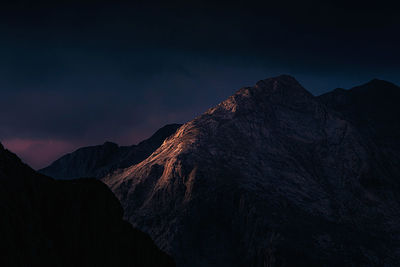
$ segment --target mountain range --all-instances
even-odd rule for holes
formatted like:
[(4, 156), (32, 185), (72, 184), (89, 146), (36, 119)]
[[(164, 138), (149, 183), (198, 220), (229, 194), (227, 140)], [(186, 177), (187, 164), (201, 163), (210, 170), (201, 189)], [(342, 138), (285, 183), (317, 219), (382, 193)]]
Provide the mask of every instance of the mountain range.
[(147, 158), (153, 151), (159, 147), (166, 138), (174, 133), (181, 125), (179, 124), (171, 124), (163, 127), (157, 131), (149, 138), (141, 142), (137, 145), (125, 146), (118, 146), (117, 144), (110, 142), (106, 142), (102, 145), (81, 148), (73, 152), (62, 157), (47, 167), (39, 170), (40, 173), (59, 179), (70, 179), (84, 177), (93, 177), (100, 178), (113, 171), (120, 168), (125, 168), (138, 163)]
[[(348, 90), (339, 88), (320, 96), (314, 96), (305, 89), (291, 76), (284, 75), (257, 82), (254, 86), (241, 88), (226, 100), (183, 125), (176, 125), (141, 157), (126, 164), (119, 164), (126, 159), (118, 153), (89, 151), (119, 151), (118, 146), (107, 143), (102, 146), (82, 149), (62, 158), (41, 172), (60, 178), (95, 176), (109, 186), (120, 201), (125, 212), (124, 218), (137, 228), (149, 234), (161, 249), (172, 256), (178, 266), (396, 266), (400, 260), (400, 109), (396, 101), (400, 98), (400, 88), (392, 83), (376, 79)], [(117, 155), (105, 161), (103, 154)]]

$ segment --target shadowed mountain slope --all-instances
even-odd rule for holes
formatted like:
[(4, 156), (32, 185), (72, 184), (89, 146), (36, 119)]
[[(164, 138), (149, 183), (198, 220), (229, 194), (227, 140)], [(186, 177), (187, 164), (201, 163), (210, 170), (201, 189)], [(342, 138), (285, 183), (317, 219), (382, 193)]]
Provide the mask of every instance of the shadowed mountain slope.
[(127, 222), (122, 219), (123, 211), (118, 201), (109, 189), (100, 181), (93, 179), (84, 179), (68, 181), (57, 181), (36, 172), (26, 165), (14, 154), (4, 149), (0, 143), (0, 252), (0, 266), (139, 266), (174, 266), (173, 259), (157, 248), (149, 236), (134, 228)]
[(400, 98), (400, 88), (394, 84), (381, 80), (375, 79), (363, 85), (355, 87), (349, 90), (341, 89), (337, 89), (331, 92), (322, 95), (318, 97), (324, 103), (343, 117), (350, 121), (355, 125), (366, 135), (382, 149), (390, 153), (392, 157), (396, 154), (400, 152), (400, 106), (398, 102)]
[[(381, 80), (375, 79), (363, 85), (355, 87), (349, 90), (341, 89), (340, 88), (317, 97), (331, 108), (342, 114), (343, 117), (357, 125), (359, 129), (369, 134), (380, 145), (388, 145), (393, 146), (394, 143), (400, 144), (400, 106), (398, 102), (400, 98), (400, 88), (394, 84)], [(399, 145), (395, 148), (400, 150)]]
[[(374, 79), (363, 85), (346, 90), (340, 88), (317, 97), (329, 107), (337, 112), (338, 115), (353, 123), (366, 138), (378, 148), (375, 155), (376, 161), (383, 165), (386, 170), (392, 170), (396, 174), (400, 174), (400, 105), (397, 103), (400, 98), (400, 88), (394, 84), (383, 80)], [(368, 182), (376, 185), (379, 184), (378, 175)]]
[(160, 129), (149, 138), (141, 142), (137, 145), (127, 146), (119, 146), (116, 144), (111, 142), (107, 142), (102, 145), (81, 148), (72, 153), (66, 155), (57, 160), (49, 166), (38, 171), (39, 172), (57, 179), (70, 179), (84, 177), (93, 177), (100, 178), (109, 173), (119, 168), (125, 168), (137, 163), (138, 163), (146, 158), (160, 146), (165, 139), (174, 133), (182, 125), (178, 124), (171, 124), (165, 126)]
[[(353, 111), (345, 112), (329, 104), (321, 97), (315, 97), (307, 91), (292, 77), (284, 75), (260, 81), (253, 87), (242, 88), (222, 103), (182, 126), (153, 153), (140, 163), (108, 175), (104, 179), (120, 200), (125, 210), (125, 216), (133, 225), (150, 234), (157, 244), (175, 258), (178, 266), (394, 266), (400, 261), (400, 173), (398, 165), (386, 163), (387, 151), (381, 147), (376, 135), (371, 135), (365, 128), (365, 124), (357, 122), (359, 116)], [(378, 117), (372, 127), (380, 129)], [(388, 129), (395, 126), (388, 124)]]

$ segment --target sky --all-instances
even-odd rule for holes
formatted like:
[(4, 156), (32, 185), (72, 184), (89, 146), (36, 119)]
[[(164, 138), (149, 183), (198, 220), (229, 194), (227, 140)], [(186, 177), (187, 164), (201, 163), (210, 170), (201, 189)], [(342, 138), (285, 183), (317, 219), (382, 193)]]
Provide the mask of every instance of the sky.
[(318, 95), (338, 87), (350, 88), (378, 77), (400, 85), (400, 21), (397, 16), (400, 10), (388, 2), (294, 1), (265, 1), (262, 5), (251, 1), (213, 1), (136, 1), (132, 2), (110, 1), (52, 1), (17, 1), (0, 3), (0, 142), (34, 168), (45, 167), (60, 156), (81, 147), (112, 141), (122, 145), (134, 144), (148, 137), (159, 128), (168, 123), (184, 123), (220, 102), (240, 88), (253, 85), (259, 80), (282, 74), (291, 74), (311, 93)]

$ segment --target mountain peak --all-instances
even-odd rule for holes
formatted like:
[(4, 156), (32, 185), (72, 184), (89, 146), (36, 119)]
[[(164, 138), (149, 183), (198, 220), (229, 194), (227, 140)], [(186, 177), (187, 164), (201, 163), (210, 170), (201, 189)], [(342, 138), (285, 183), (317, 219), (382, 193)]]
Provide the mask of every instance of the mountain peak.
[(313, 101), (314, 96), (305, 89), (302, 86), (296, 79), (289, 75), (282, 75), (258, 81), (254, 87), (245, 87), (240, 89), (233, 95), (215, 107), (210, 109), (207, 113), (210, 114), (214, 114), (217, 112), (223, 112), (228, 111), (234, 113), (240, 110), (253, 111), (262, 109), (271, 104), (281, 104), (285, 106), (298, 107), (299, 105), (303, 106), (306, 103)]
[(114, 147), (118, 147), (118, 144), (115, 143), (110, 141), (105, 141), (103, 145), (104, 146)]
[(291, 97), (308, 96), (313, 96), (307, 90), (303, 88), (301, 84), (293, 77), (289, 75), (282, 75), (258, 81), (254, 87), (253, 91), (254, 90), (267, 95), (276, 94), (287, 97), (293, 96)]
[(172, 132), (169, 134), (171, 134), (177, 130), (182, 124), (168, 124), (164, 126), (156, 131), (150, 138), (156, 138), (156, 137), (165, 135), (165, 133), (167, 133)]
[(281, 84), (286, 84), (286, 85), (290, 84), (295, 85), (293, 84), (299, 85), (298, 81), (292, 76), (284, 74), (278, 76), (265, 79), (261, 80), (256, 83), (256, 87), (266, 85), (272, 82), (276, 85)]
[(375, 78), (373, 79), (366, 84), (370, 84), (383, 85), (393, 85), (393, 83), (383, 80)]
[(382, 91), (383, 90), (393, 90), (393, 89), (397, 90), (398, 86), (393, 83), (384, 80), (376, 79), (376, 78), (362, 85), (351, 88), (351, 90), (359, 91), (372, 90), (379, 90), (381, 93)]

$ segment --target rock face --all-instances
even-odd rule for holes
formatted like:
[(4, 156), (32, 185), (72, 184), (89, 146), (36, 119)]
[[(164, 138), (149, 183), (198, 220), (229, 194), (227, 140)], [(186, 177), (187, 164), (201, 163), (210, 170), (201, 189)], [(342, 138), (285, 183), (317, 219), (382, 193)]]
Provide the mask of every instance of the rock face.
[[(363, 123), (357, 123), (358, 115), (352, 110), (348, 112), (327, 100), (328, 96), (315, 97), (305, 90), (294, 78), (285, 75), (260, 81), (253, 87), (242, 88), (222, 103), (182, 126), (153, 153), (140, 163), (106, 176), (103, 180), (113, 191), (120, 200), (125, 211), (125, 216), (133, 225), (150, 234), (158, 245), (173, 256), (179, 266), (396, 266), (400, 260), (400, 179), (399, 162), (387, 161), (388, 154)], [(380, 118), (370, 121), (372, 128), (380, 129)], [(348, 101), (356, 101), (365, 95), (360, 88), (360, 93)], [(361, 104), (353, 108), (363, 113)], [(392, 154), (398, 158), (398, 151), (390, 150)], [(363, 115), (368, 118), (370, 114), (367, 110)]]
[(100, 178), (113, 171), (119, 168), (125, 168), (140, 162), (146, 158), (160, 146), (165, 139), (174, 133), (182, 125), (178, 124), (169, 124), (160, 129), (149, 138), (141, 142), (137, 145), (127, 146), (119, 146), (116, 144), (111, 142), (107, 142), (102, 145), (81, 148), (72, 153), (66, 155), (57, 160), (49, 166), (38, 171), (39, 172), (57, 179), (71, 179), (83, 177), (93, 177)]
[(106, 185), (95, 179), (86, 179), (67, 181), (58, 181), (40, 174), (21, 162), (14, 154), (4, 149), (0, 143), (0, 262), (0, 266), (152, 266), (174, 266), (173, 260), (166, 254), (158, 249), (148, 235), (134, 228), (127, 222), (122, 219), (123, 211), (118, 201)]

